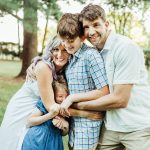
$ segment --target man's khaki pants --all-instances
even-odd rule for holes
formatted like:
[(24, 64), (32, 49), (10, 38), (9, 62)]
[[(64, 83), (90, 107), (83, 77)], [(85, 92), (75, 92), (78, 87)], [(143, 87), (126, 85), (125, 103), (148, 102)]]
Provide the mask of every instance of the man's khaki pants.
[(114, 131), (106, 130), (107, 129), (103, 126), (99, 143), (96, 149), (97, 150), (150, 150), (150, 128), (148, 128), (133, 132), (118, 132)]

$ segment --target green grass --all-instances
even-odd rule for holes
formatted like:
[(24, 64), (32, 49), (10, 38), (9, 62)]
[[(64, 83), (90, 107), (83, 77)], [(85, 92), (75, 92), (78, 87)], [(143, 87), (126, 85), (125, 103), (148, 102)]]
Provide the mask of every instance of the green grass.
[(1, 67), (0, 72), (0, 76), (3, 77), (13, 77), (19, 74), (19, 72), (21, 68), (21, 62), (19, 61), (1, 61), (0, 59), (0, 69)]
[(15, 77), (19, 72), (21, 68), (21, 63), (17, 61), (11, 62), (13, 61), (0, 61), (0, 69), (1, 67), (0, 72), (0, 125), (7, 105), (8, 103), (8, 102), (12, 96), (21, 86), (23, 82), (23, 80), (18, 79), (18, 80), (12, 77)]
[[(0, 59), (0, 124), (1, 124), (4, 113), (7, 105), (10, 99), (19, 88), (20, 88), (24, 81), (23, 79), (19, 79), (13, 78), (18, 75), (21, 68), (21, 62), (17, 61), (1, 61)], [(66, 135), (63, 139), (64, 143), (64, 146), (65, 150), (68, 150), (67, 143), (68, 139)]]

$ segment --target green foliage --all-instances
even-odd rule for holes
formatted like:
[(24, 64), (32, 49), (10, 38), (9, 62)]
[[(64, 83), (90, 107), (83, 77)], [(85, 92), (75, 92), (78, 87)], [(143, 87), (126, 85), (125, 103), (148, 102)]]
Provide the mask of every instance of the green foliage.
[(145, 64), (148, 70), (149, 68), (150, 70), (150, 49), (146, 49), (148, 50), (144, 50), (145, 58)]
[(58, 20), (60, 17), (62, 13), (61, 12), (56, 0), (35, 0), (37, 1), (33, 0), (0, 0), (0, 15), (10, 14), (15, 17), (19, 19), (19, 15), (18, 17), (15, 13), (21, 9), (23, 8), (23, 4), (26, 3), (28, 3), (29, 11), (28, 10), (29, 15), (27, 15), (31, 18), (33, 14), (30, 10), (32, 7), (32, 11), (34, 10), (38, 10), (43, 12), (45, 15), (46, 16), (54, 16), (54, 18)]
[(146, 1), (140, 0), (120, 0), (122, 1), (114, 0), (106, 0), (106, 4), (108, 5), (109, 9), (109, 17), (111, 21), (114, 24), (116, 32), (127, 35), (131, 28), (131, 24), (132, 24), (134, 18), (133, 17), (133, 13), (138, 13), (142, 20), (142, 15), (144, 11), (146, 11), (148, 4)]
[[(43, 0), (39, 2), (39, 8), (38, 6), (39, 10), (40, 10), (45, 14), (46, 18), (49, 17), (54, 16), (55, 19), (58, 20), (62, 14), (62, 12), (61, 12), (59, 7), (57, 3), (56, 4), (56, 0)], [(41, 7), (42, 4), (43, 7)]]
[(10, 14), (19, 19), (18, 15), (17, 17), (16, 14), (16, 13), (21, 7), (22, 9), (23, 1), (21, 0), (0, 0), (0, 12), (1, 16), (3, 16), (7, 14)]

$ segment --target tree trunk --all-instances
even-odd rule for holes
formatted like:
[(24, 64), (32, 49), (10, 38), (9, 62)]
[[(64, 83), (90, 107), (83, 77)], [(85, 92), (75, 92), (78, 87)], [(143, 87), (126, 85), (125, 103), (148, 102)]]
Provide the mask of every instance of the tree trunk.
[(26, 73), (26, 70), (30, 64), (33, 57), (35, 57), (37, 54), (37, 22), (38, 21), (37, 16), (37, 0), (31, 0), (33, 1), (28, 0), (24, 0), (24, 17), (23, 21), (24, 33), (23, 50), (22, 57), (22, 67), (21, 71), (18, 76), (25, 77)]
[(45, 42), (47, 30), (49, 18), (48, 19), (48, 14), (46, 17), (46, 23), (45, 28), (44, 35), (42, 43), (42, 50), (41, 54), (42, 56), (45, 46)]

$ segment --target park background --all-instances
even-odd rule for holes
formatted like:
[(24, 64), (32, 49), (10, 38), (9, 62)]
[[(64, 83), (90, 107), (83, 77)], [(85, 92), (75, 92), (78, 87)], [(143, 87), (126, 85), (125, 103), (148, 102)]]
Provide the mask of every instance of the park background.
[[(148, 70), (149, 77), (148, 79), (150, 84), (150, 68), (149, 70), (150, 62), (150, 0), (0, 0), (0, 125), (2, 120), (6, 107), (10, 99), (15, 92), (20, 88), (24, 81), (27, 67), (29, 66), (33, 57), (44, 53), (44, 48), (48, 40), (53, 37), (56, 33), (57, 22), (63, 13), (71, 12), (72, 13), (77, 13), (81, 11), (83, 7), (90, 3), (101, 5), (105, 8), (106, 13), (111, 25), (111, 29), (117, 32), (128, 36), (140, 46), (143, 50), (145, 54), (145, 63)], [(65, 150), (67, 150), (67, 136), (64, 139), (65, 146)]]

